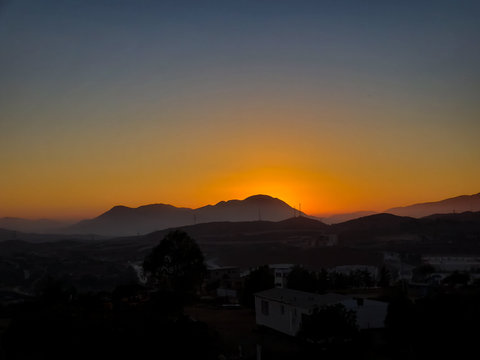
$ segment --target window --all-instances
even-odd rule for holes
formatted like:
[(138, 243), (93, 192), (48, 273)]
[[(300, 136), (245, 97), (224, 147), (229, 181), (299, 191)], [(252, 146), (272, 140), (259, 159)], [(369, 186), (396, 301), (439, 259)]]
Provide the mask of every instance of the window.
[(268, 316), (269, 314), (269, 302), (264, 300), (262, 300), (261, 303), (261, 310), (262, 314)]

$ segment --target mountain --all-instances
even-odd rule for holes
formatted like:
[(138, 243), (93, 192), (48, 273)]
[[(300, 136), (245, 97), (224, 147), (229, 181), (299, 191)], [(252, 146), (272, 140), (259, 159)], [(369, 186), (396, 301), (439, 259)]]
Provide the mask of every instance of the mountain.
[(480, 211), (480, 193), (473, 195), (463, 195), (439, 201), (414, 204), (409, 206), (392, 208), (384, 211), (388, 213), (401, 216), (408, 216), (418, 218), (436, 214), (460, 213), (470, 211)]
[(408, 217), (404, 217), (385, 213), (376, 214), (362, 217), (337, 224), (331, 225), (331, 229), (335, 232), (339, 233), (346, 232), (352, 232), (356, 233), (364, 231), (377, 232), (391, 231), (396, 232), (403, 227), (417, 223), (418, 220)]
[(362, 217), (363, 217), (371, 215), (376, 214), (376, 212), (370, 211), (357, 211), (359, 212), (346, 213), (336, 214), (329, 216), (321, 218), (321, 221), (326, 224), (335, 224), (344, 222)]
[[(222, 201), (214, 205), (209, 205), (195, 209), (174, 206), (166, 204), (153, 204), (132, 208), (124, 206), (116, 206), (95, 218), (81, 221), (75, 224), (71, 225), (52, 220), (31, 220), (15, 218), (0, 218), (0, 228), (28, 233), (73, 234), (85, 235), (94, 234), (105, 236), (125, 236), (140, 235), (163, 229), (201, 223), (229, 221), (234, 222), (244, 222), (260, 220), (269, 221), (280, 221), (296, 216), (298, 211), (279, 199), (264, 195), (255, 195), (242, 200), (236, 200)], [(480, 211), (480, 193), (475, 195), (465, 195), (434, 202), (416, 204), (408, 206), (388, 209), (384, 213), (415, 218), (419, 218), (436, 214), (458, 213), (468, 211)], [(366, 211), (361, 211), (356, 213), (338, 214), (319, 219), (326, 224), (338, 224), (377, 213)], [(313, 218), (302, 213), (303, 218)]]
[(56, 220), (46, 219), (41, 219), (35, 220), (13, 217), (4, 217), (0, 219), (0, 228), (33, 233), (52, 233), (56, 231), (56, 229), (70, 225), (72, 222)]
[(293, 216), (296, 210), (281, 200), (265, 195), (255, 195), (242, 200), (221, 201), (215, 205), (209, 205), (195, 209), (177, 207), (165, 204), (153, 204), (132, 208), (124, 206), (116, 206), (108, 211), (93, 219), (85, 220), (64, 229), (66, 232), (82, 234), (89, 233), (93, 234), (126, 236), (140, 234), (144, 234), (163, 229), (201, 223), (228, 221), (234, 222), (259, 220), (272, 221), (279, 221), (287, 219)]
[(371, 248), (386, 249), (397, 251), (407, 251), (415, 253), (460, 253), (465, 254), (480, 253), (480, 212), (466, 212), (451, 214), (436, 214), (420, 218), (407, 217), (384, 213), (364, 217), (337, 224), (331, 225), (328, 231), (338, 235), (339, 243), (345, 246), (367, 246)]
[[(414, 204), (407, 206), (390, 208), (382, 212), (400, 216), (419, 218), (436, 214), (445, 214), (480, 211), (480, 193), (473, 195), (463, 195), (439, 201)], [(319, 218), (326, 224), (335, 224), (379, 213), (371, 211), (360, 211), (356, 212), (335, 214), (330, 216)]]
[(107, 239), (107, 237), (98, 236), (98, 235), (93, 236), (88, 234), (70, 234), (48, 233), (29, 233), (6, 229), (0, 228), (0, 242), (5, 241), (27, 241), (33, 243), (42, 243), (56, 241), (69, 240), (90, 241), (97, 240), (95, 241)]

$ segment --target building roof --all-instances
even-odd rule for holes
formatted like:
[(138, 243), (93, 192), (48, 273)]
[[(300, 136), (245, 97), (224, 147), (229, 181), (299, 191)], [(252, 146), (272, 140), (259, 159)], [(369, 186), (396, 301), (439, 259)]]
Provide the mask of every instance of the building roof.
[(207, 269), (208, 271), (223, 270), (239, 270), (239, 267), (235, 266), (208, 266)]
[(269, 264), (268, 266), (273, 269), (280, 268), (292, 268), (296, 265), (294, 264)]
[(290, 289), (282, 288), (273, 288), (253, 294), (258, 297), (267, 299), (302, 308), (306, 309), (310, 309), (315, 307), (328, 305), (337, 303), (351, 298), (352, 297), (334, 293), (329, 293), (322, 295)]

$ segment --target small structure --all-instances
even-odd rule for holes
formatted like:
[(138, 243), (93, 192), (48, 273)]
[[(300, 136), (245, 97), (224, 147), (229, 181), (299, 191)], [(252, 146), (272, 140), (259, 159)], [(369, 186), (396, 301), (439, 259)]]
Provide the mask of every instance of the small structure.
[(383, 252), (384, 259), (383, 264), (388, 269), (391, 274), (393, 281), (404, 281), (411, 282), (413, 278), (413, 271), (416, 266), (403, 261), (400, 253), (394, 252)]
[(291, 271), (294, 266), (293, 264), (270, 264), (269, 267), (272, 271), (274, 276), (274, 281), (275, 287), (281, 288), (285, 288), (287, 285), (287, 279), (288, 275)]
[(478, 272), (480, 269), (480, 256), (437, 256), (431, 255), (429, 256), (423, 256), (421, 261), (425, 264), (428, 264), (433, 266), (437, 271), (442, 272), (464, 271), (469, 272)]
[(238, 292), (242, 286), (242, 280), (240, 274), (240, 268), (231, 266), (229, 267), (210, 267), (207, 272), (204, 287), (205, 291), (218, 299), (222, 299), (226, 303), (238, 303)]
[(378, 269), (376, 266), (368, 265), (356, 264), (354, 265), (344, 265), (336, 266), (332, 268), (329, 269), (329, 271), (339, 273), (344, 275), (348, 275), (357, 272), (366, 272), (371, 276), (374, 281), (378, 278)]
[(387, 310), (388, 304), (383, 302), (360, 298), (355, 298), (344, 295), (332, 293), (322, 295), (289, 289), (283, 288), (273, 288), (255, 294), (255, 301), (256, 323), (295, 337), (301, 328), (302, 320), (303, 316), (311, 315), (317, 311), (322, 307), (337, 304), (343, 304), (347, 310), (352, 310), (356, 312), (357, 322), (358, 329), (364, 329), (383, 328)]

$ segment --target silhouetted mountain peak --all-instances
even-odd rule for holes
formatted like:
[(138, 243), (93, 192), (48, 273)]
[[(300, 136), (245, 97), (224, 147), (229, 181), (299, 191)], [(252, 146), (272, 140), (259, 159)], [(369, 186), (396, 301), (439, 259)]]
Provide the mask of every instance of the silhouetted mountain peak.
[(111, 212), (113, 213), (118, 212), (127, 211), (131, 209), (133, 208), (131, 208), (126, 206), (120, 205), (116, 205), (106, 212)]
[(276, 207), (291, 208), (288, 204), (281, 200), (267, 195), (258, 194), (246, 198), (242, 200), (235, 199), (226, 201), (221, 201), (214, 205), (208, 205), (203, 207), (195, 210), (213, 208), (235, 208), (248, 206), (265, 207)]
[(295, 214), (295, 210), (282, 200), (266, 195), (259, 194), (248, 197), (243, 200), (237, 200), (221, 201), (214, 205), (209, 205), (195, 209), (181, 208), (166, 204), (153, 204), (132, 208), (119, 205), (93, 219), (83, 221), (71, 227), (73, 231), (81, 233), (90, 233), (124, 235), (152, 232), (170, 227), (191, 225), (197, 223), (205, 223), (223, 221), (234, 221), (232, 222), (261, 220), (272, 221), (280, 221), (288, 218)]
[(268, 195), (261, 194), (257, 194), (246, 198), (244, 201), (251, 202), (273, 202), (273, 201), (285, 203), (283, 201), (277, 198), (272, 197)]

